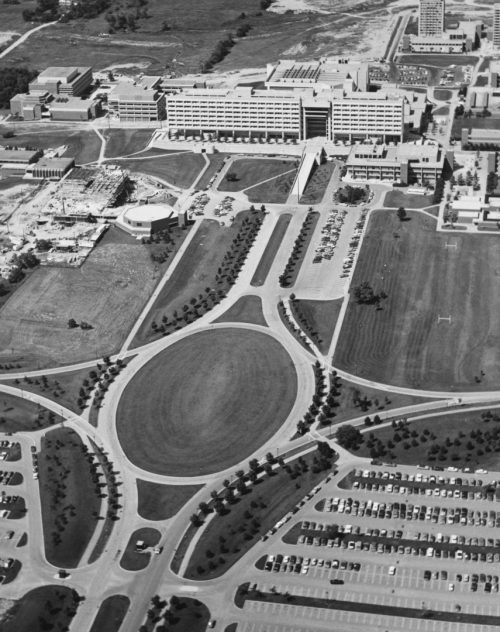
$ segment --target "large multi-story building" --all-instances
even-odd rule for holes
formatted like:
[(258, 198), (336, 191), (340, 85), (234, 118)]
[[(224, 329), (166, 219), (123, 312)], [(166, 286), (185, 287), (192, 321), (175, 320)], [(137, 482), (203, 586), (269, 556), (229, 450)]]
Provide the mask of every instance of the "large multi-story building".
[(109, 111), (121, 120), (128, 121), (160, 121), (165, 119), (165, 96), (156, 86), (157, 82), (153, 82), (153, 87), (151, 84), (143, 85), (119, 84), (109, 96), (108, 101)]
[(438, 36), (442, 35), (445, 29), (445, 0), (420, 0), (419, 5), (419, 10), (418, 33), (419, 37)]
[(93, 77), (91, 67), (50, 67), (40, 73), (36, 79), (29, 84), (29, 93), (32, 94), (43, 92), (55, 95), (80, 96), (86, 92), (91, 85)]
[(496, 3), (493, 7), (493, 21), (492, 40), (495, 47), (500, 48), (500, 3)]

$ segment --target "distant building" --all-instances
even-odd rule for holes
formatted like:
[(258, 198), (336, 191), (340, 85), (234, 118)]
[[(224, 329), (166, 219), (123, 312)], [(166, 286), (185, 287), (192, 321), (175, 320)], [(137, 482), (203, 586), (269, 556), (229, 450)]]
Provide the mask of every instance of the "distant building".
[(500, 48), (500, 3), (496, 3), (493, 7), (493, 24), (492, 39), (493, 43), (496, 48)]
[(86, 92), (92, 83), (92, 68), (88, 67), (50, 67), (40, 73), (36, 79), (29, 84), (29, 93), (48, 92), (54, 95), (63, 94), (70, 96), (79, 96)]
[(75, 164), (74, 158), (67, 157), (51, 158), (42, 157), (38, 162), (28, 166), (25, 173), (36, 179), (55, 179), (57, 180), (63, 177)]
[(457, 28), (451, 29), (440, 34), (423, 36), (409, 36), (410, 48), (412, 52), (419, 53), (458, 54), (473, 51), (479, 46), (483, 28), (483, 24), (479, 21), (460, 21)]
[(53, 120), (88, 120), (97, 116), (100, 112), (100, 101), (96, 99), (82, 99), (71, 97), (58, 97), (48, 104), (48, 109)]
[(445, 30), (445, 0), (420, 0), (419, 7), (418, 36), (421, 37), (428, 37), (441, 36)]
[(20, 148), (14, 148), (8, 149), (0, 146), (0, 164), (16, 164), (27, 165), (35, 162), (43, 155), (43, 151), (40, 149), (35, 150)]

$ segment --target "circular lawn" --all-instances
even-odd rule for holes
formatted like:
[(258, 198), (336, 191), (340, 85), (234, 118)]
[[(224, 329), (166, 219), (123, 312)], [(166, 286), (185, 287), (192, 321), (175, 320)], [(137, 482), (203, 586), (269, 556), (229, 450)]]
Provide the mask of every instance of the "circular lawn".
[(265, 334), (247, 329), (225, 328), (193, 334), (161, 352), (140, 369), (127, 386), (119, 403), (117, 414), (117, 429), (119, 440), (126, 455), (136, 466), (153, 473), (175, 476), (192, 476), (217, 472), (239, 463), (261, 446), (275, 433), (286, 419), (294, 404), (297, 392), (297, 375), (290, 357), (283, 347), (273, 338)]

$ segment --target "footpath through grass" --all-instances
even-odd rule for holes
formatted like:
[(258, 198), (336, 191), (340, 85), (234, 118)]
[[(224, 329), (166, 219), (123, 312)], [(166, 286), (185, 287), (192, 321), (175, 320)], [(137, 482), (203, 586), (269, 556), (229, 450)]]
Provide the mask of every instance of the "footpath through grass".
[(264, 181), (292, 170), (296, 167), (296, 160), (292, 160), (259, 158), (246, 158), (233, 161), (217, 190), (225, 192), (230, 192), (241, 191), (258, 184)]
[(4, 632), (42, 632), (46, 630), (69, 630), (70, 623), (76, 613), (79, 597), (76, 591), (64, 586), (47, 585), (30, 591), (22, 597), (10, 608), (0, 614), (0, 629)]
[(77, 433), (68, 428), (62, 427), (49, 431), (42, 439), (41, 451), (39, 455), (39, 476), (44, 542), (47, 561), (55, 566), (63, 568), (73, 568), (77, 567), (95, 530), (101, 506), (99, 479), (95, 472), (95, 467), (89, 460), (86, 448)]
[(130, 599), (122, 595), (114, 595), (104, 600), (101, 604), (98, 612), (91, 627), (90, 632), (118, 632), (130, 606)]
[(292, 214), (286, 213), (287, 214), (280, 215), (255, 272), (251, 280), (251, 286), (262, 286), (265, 282), (281, 244), (292, 218)]
[(289, 197), (296, 174), (296, 170), (276, 177), (271, 180), (245, 190), (245, 193), (251, 203), (278, 204), (285, 204)]
[(202, 485), (164, 485), (139, 479), (136, 480), (138, 492), (138, 514), (143, 518), (147, 520), (165, 520), (174, 516), (192, 497), (196, 493), (204, 486)]
[(327, 476), (331, 467), (331, 460), (319, 462), (317, 450), (278, 468), (249, 486), (244, 494), (234, 497), (234, 501), (225, 504), (222, 513), (214, 516), (204, 530), (192, 554), (187, 567), (185, 577), (189, 579), (204, 580), (221, 576), (249, 550), (259, 538), (269, 531), (278, 521), (295, 508), (299, 501)]
[(141, 159), (138, 155), (137, 159), (118, 160), (114, 161), (122, 167), (131, 171), (146, 174), (167, 181), (168, 183), (181, 188), (187, 188), (192, 185), (201, 171), (205, 164), (203, 157), (199, 154), (195, 154), (187, 151), (177, 154), (166, 155), (159, 157), (152, 157), (148, 159)]

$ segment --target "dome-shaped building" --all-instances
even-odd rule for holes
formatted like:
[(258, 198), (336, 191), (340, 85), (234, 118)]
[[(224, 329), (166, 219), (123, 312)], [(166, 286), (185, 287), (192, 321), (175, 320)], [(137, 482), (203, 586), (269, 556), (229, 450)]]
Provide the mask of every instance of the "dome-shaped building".
[(164, 203), (159, 203), (155, 204), (142, 204), (128, 209), (123, 212), (116, 221), (117, 225), (132, 235), (139, 237), (149, 236), (156, 232), (169, 228), (178, 224), (179, 215), (177, 210), (168, 204)]

